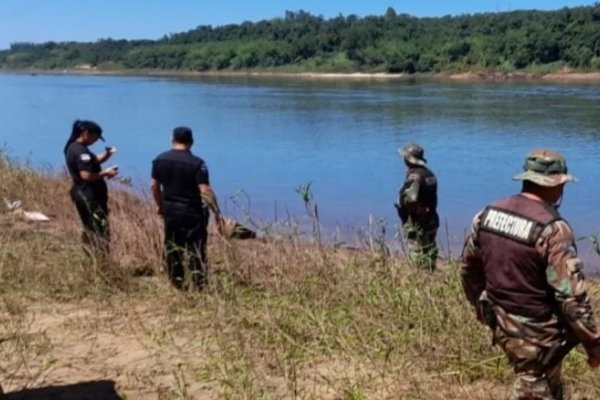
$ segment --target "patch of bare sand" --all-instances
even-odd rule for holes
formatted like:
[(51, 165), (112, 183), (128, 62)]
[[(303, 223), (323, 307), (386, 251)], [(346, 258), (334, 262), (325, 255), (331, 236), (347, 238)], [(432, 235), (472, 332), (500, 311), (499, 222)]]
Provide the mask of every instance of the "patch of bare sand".
[(550, 73), (543, 76), (543, 79), (547, 81), (561, 82), (582, 83), (600, 83), (600, 72), (592, 73), (580, 73), (570, 72), (568, 73)]
[(465, 73), (450, 74), (445, 77), (453, 81), (464, 82), (493, 81), (491, 82), (502, 81), (531, 80), (539, 80), (543, 75), (538, 73), (520, 72), (463, 72)]
[[(553, 73), (521, 72), (467, 72), (447, 75), (446, 78), (454, 81), (461, 82), (506, 81), (541, 81), (559, 83), (589, 83), (591, 84), (600, 83), (600, 73), (590, 72), (582, 73), (572, 72), (567, 70)], [(444, 81), (444, 76), (441, 74), (440, 78)]]
[[(75, 305), (51, 304), (30, 307), (27, 311), (31, 318), (28, 330), (31, 335), (44, 335), (51, 344), (51, 349), (39, 357), (30, 359), (26, 368), (3, 385), (5, 392), (17, 391), (26, 388), (71, 385), (83, 382), (110, 380), (115, 382), (117, 391), (128, 398), (141, 399), (155, 399), (161, 395), (171, 398), (185, 397), (186, 393), (196, 398), (213, 399), (221, 398), (215, 383), (201, 381), (185, 376), (188, 372), (182, 367), (192, 363), (200, 367), (206, 360), (204, 342), (197, 340), (197, 347), (190, 347), (186, 337), (170, 339), (165, 336), (159, 338), (149, 332), (161, 334), (162, 318), (150, 309), (139, 308), (134, 310), (104, 308), (92, 303), (83, 303)], [(4, 360), (19, 365), (18, 354), (15, 360)], [(143, 320), (143, 328), (138, 322)]]

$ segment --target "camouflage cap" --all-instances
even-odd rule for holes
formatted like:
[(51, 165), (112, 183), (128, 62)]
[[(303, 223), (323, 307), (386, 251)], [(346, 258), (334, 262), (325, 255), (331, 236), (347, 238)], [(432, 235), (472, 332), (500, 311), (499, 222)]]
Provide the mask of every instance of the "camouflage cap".
[(411, 164), (425, 166), (427, 161), (424, 157), (424, 150), (419, 144), (412, 143), (398, 150), (398, 153), (409, 163)]
[(552, 187), (576, 181), (575, 177), (568, 174), (566, 159), (560, 153), (547, 149), (531, 151), (526, 158), (523, 172), (513, 177), (514, 180), (529, 181), (541, 186)]

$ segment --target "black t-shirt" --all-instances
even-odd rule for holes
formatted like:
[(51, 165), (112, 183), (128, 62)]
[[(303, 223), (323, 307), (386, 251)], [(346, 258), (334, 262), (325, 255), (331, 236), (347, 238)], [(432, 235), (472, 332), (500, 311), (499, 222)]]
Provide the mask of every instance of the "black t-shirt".
[(199, 184), (204, 184), (209, 185), (209, 175), (207, 167), (204, 161), (200, 158), (193, 155), (190, 151), (180, 150), (171, 150), (161, 154), (153, 161), (152, 170), (152, 178), (156, 180), (161, 184), (162, 188), (163, 199), (165, 204), (165, 213), (170, 214), (189, 214), (204, 215), (202, 200), (199, 189)]
[(68, 147), (65, 155), (67, 167), (73, 182), (73, 187), (79, 190), (83, 194), (91, 197), (97, 201), (106, 202), (108, 196), (106, 183), (103, 179), (92, 182), (86, 182), (81, 179), (80, 171), (88, 171), (92, 173), (99, 173), (101, 170), (101, 166), (96, 156), (84, 145), (77, 142), (73, 142)]

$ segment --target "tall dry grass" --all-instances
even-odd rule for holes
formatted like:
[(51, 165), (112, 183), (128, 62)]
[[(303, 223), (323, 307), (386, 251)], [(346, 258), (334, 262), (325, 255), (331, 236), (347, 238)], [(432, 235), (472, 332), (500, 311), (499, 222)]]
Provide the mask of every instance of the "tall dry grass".
[[(169, 390), (157, 389), (158, 398), (299, 399), (486, 399), (507, 397), (512, 375), (500, 351), (492, 347), (487, 329), (478, 325), (462, 294), (455, 263), (450, 259), (434, 274), (407, 268), (401, 255), (387, 252), (379, 244), (357, 250), (311, 245), (307, 238), (299, 234), (280, 239), (272, 237), (246, 242), (229, 241), (216, 237), (210, 237), (209, 255), (211, 262), (210, 285), (202, 292), (179, 292), (170, 287), (162, 271), (161, 222), (144, 193), (116, 183), (111, 189), (112, 260), (109, 269), (93, 264), (79, 245), (79, 223), (67, 194), (69, 184), (66, 177), (40, 172), (5, 158), (0, 161), (0, 197), (22, 200), (26, 209), (36, 209), (55, 216), (50, 225), (31, 225), (5, 213), (0, 219), (0, 374), (6, 387), (36, 386), (52, 380), (60, 352), (44, 329), (38, 329), (30, 316), (52, 303), (67, 306), (92, 303), (95, 316), (93, 332), (109, 327), (113, 334), (135, 337), (152, 356), (151, 372), (140, 387), (152, 386), (152, 376), (169, 375)], [(574, 398), (600, 399), (599, 377), (586, 369), (584, 354), (575, 351), (567, 360), (566, 377)], [(154, 277), (137, 277), (139, 270), (154, 272)]]

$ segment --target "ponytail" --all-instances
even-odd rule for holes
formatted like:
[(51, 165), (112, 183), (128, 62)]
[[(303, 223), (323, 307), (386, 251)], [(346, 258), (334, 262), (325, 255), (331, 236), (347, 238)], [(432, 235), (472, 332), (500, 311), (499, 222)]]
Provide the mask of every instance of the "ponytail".
[(100, 126), (95, 122), (91, 121), (83, 120), (85, 121), (76, 120), (73, 124), (71, 134), (66, 143), (64, 149), (65, 155), (69, 146), (78, 139), (82, 132), (87, 131), (91, 133), (96, 134), (100, 136), (102, 134), (102, 130)]
[(80, 134), (80, 122), (81, 121), (77, 120), (73, 123), (71, 134), (66, 143), (64, 149), (64, 150), (65, 155), (67, 151), (69, 146), (75, 141), (76, 141)]

